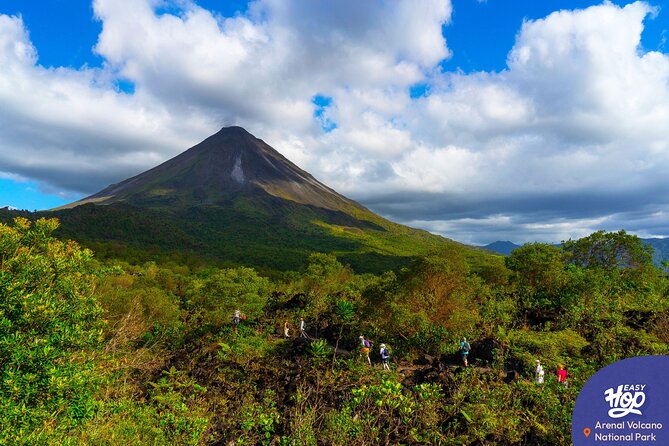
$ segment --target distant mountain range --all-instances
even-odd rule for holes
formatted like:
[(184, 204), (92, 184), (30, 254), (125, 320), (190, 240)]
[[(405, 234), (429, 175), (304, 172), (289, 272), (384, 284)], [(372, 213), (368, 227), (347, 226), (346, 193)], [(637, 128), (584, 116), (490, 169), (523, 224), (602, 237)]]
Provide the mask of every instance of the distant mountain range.
[(507, 256), (511, 254), (512, 251), (521, 246), (509, 241), (496, 241), (482, 247), (483, 248), (497, 253), (502, 254)]
[(93, 249), (102, 257), (125, 257), (137, 261), (159, 258), (209, 263), (242, 264), (273, 270), (293, 270), (301, 268), (312, 251), (332, 253), (358, 271), (377, 272), (397, 268), (408, 263), (413, 257), (448, 247), (460, 250), (467, 256), (487, 256), (486, 252), (427, 232), (390, 222), (323, 184), (288, 160), (267, 144), (240, 127), (227, 127), (177, 156), (143, 173), (108, 187), (95, 194), (52, 211), (29, 213), (5, 209), (0, 211), (0, 220), (7, 221), (17, 215), (58, 217), (61, 222), (60, 235), (77, 240)]
[[(642, 240), (643, 243), (652, 247), (654, 251), (653, 258), (654, 265), (660, 266), (663, 261), (669, 261), (669, 238), (647, 238)], [(521, 246), (509, 241), (497, 241), (481, 247), (483, 248), (504, 255), (508, 255), (515, 249)]]

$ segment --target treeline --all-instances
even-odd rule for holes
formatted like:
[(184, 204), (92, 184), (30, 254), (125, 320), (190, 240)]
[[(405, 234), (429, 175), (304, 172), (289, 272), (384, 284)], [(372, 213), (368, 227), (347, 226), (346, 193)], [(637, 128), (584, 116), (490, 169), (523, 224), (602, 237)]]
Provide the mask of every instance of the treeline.
[[(495, 256), (468, 257), (454, 245), (418, 259), (402, 270), (377, 275), (356, 273), (332, 255), (313, 253), (305, 270), (264, 276), (249, 267), (215, 268), (175, 263), (135, 265), (118, 260), (97, 261), (90, 251), (52, 236), (58, 221), (18, 219), (0, 227), (0, 444), (98, 444), (102, 445), (215, 444), (348, 445), (390, 444), (553, 445), (570, 443), (571, 411), (580, 388), (599, 368), (628, 356), (669, 353), (669, 296), (666, 276), (651, 264), (652, 253), (634, 235), (600, 232), (561, 245), (527, 244), (506, 258)], [(371, 339), (373, 368), (359, 355), (359, 335)], [(471, 341), (469, 368), (462, 367), (458, 349), (463, 336)], [(382, 371), (377, 350), (385, 342), (391, 353), (391, 371)], [(542, 361), (548, 377), (543, 385), (533, 383), (534, 360)], [(569, 373), (568, 386), (558, 384), (553, 372), (563, 363)], [(247, 319), (237, 326), (231, 321), (236, 309), (245, 313)], [(305, 319), (307, 338), (299, 337), (299, 319)], [(285, 321), (293, 327), (287, 340), (282, 334)]]

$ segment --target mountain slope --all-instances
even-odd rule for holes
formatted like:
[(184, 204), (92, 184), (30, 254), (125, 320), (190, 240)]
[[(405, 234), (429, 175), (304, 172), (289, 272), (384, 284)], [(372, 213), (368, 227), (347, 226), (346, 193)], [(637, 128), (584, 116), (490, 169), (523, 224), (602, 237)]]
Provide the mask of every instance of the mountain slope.
[(303, 204), (332, 210), (349, 211), (353, 208), (364, 210), (360, 205), (338, 194), (292, 163), (260, 139), (256, 138), (241, 127), (227, 127), (186, 151), (156, 167), (119, 183), (114, 184), (87, 198), (63, 207), (69, 208), (88, 203), (109, 204), (122, 202), (148, 207), (176, 207), (217, 204), (242, 193), (265, 193)]
[(275, 150), (240, 127), (227, 127), (179, 155), (148, 171), (111, 186), (78, 202), (35, 216), (55, 216), (61, 220), (60, 234), (91, 246), (102, 256), (125, 257), (137, 261), (172, 258), (181, 260), (185, 258), (206, 263), (243, 264), (274, 270), (293, 270), (302, 268), (311, 252), (331, 252), (358, 271), (380, 272), (407, 264), (412, 258), (448, 246), (455, 246), (471, 258), (487, 256), (480, 251), (429, 233), (390, 222), (326, 186), (282, 156)]
[(653, 248), (653, 261), (656, 266), (660, 267), (665, 262), (669, 261), (669, 238), (648, 238), (642, 240), (644, 244), (649, 245)]

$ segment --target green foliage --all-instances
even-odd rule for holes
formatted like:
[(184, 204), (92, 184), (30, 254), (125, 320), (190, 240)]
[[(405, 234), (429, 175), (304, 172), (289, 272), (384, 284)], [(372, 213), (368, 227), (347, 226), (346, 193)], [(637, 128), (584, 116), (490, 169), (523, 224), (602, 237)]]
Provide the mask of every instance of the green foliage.
[(424, 352), (430, 354), (445, 354), (452, 353), (456, 346), (450, 341), (455, 337), (452, 331), (440, 326), (427, 324), (423, 326), (421, 330), (415, 333), (406, 340), (406, 343), (400, 343), (400, 345), (407, 344), (401, 349), (408, 350), (407, 354), (412, 353), (414, 357), (418, 352)]
[(518, 330), (510, 330), (505, 341), (509, 347), (507, 359), (510, 363), (529, 372), (533, 369), (534, 361), (539, 358), (549, 368), (557, 368), (557, 364), (574, 364), (574, 358), (581, 358), (581, 351), (589, 344), (584, 338), (570, 329), (561, 331), (549, 332), (542, 332)]
[(334, 255), (318, 253), (314, 253), (309, 256), (307, 268), (302, 277), (302, 279), (297, 281), (297, 286), (305, 295), (307, 303), (304, 313), (308, 318), (314, 320), (320, 317), (329, 310), (332, 302), (332, 296), (336, 294), (343, 294), (342, 290), (347, 288), (351, 289), (354, 275), (350, 268), (346, 267), (340, 263)]
[(343, 299), (336, 299), (334, 307), (334, 312), (337, 317), (342, 324), (348, 324), (352, 322), (356, 314), (355, 308), (353, 303), (347, 300)]
[(342, 264), (338, 262), (336, 256), (330, 254), (314, 253), (308, 257), (308, 265), (305, 274), (306, 278), (316, 281), (321, 281), (330, 278), (335, 278), (343, 272), (344, 268)]
[(91, 356), (101, 345), (101, 310), (92, 296), (93, 275), (90, 251), (80, 249), (76, 243), (56, 240), (51, 235), (58, 225), (56, 220), (39, 220), (31, 225), (26, 219), (16, 218), (13, 227), (0, 224), (0, 377), (0, 444), (34, 443), (41, 439), (40, 430), (47, 425), (56, 430), (66, 429), (79, 425), (95, 413), (95, 403), (93, 397), (95, 386)]
[(327, 341), (323, 339), (318, 339), (310, 343), (309, 350), (310, 355), (316, 359), (322, 359), (330, 355), (330, 350), (327, 344)]
[(405, 329), (410, 332), (428, 323), (448, 328), (457, 331), (467, 331), (472, 328), (471, 318), (476, 316), (472, 313), (474, 307), (470, 304), (474, 297), (474, 286), (468, 279), (469, 267), (464, 258), (457, 250), (446, 250), (436, 255), (422, 258), (416, 261), (403, 275), (405, 291), (406, 295), (401, 304), (406, 303), (410, 313), (423, 319), (421, 323), (414, 321)]
[(407, 389), (394, 377), (384, 377), (375, 383), (368, 385), (364, 385), (351, 391), (351, 397), (346, 406), (355, 414), (354, 418), (360, 429), (347, 429), (354, 432), (362, 431), (365, 439), (374, 443), (386, 443), (390, 440), (389, 432), (402, 432), (402, 438), (406, 438), (412, 441), (427, 444), (433, 444), (445, 441), (446, 437), (441, 433), (439, 428), (441, 409), (444, 402), (444, 395), (440, 385), (425, 383), (416, 386), (411, 389)]
[(242, 437), (238, 439), (238, 444), (257, 444), (268, 445), (270, 444), (281, 417), (278, 411), (275, 399), (276, 395), (272, 390), (266, 390), (262, 399), (260, 402), (251, 402), (245, 405), (242, 417), (241, 428), (244, 433)]
[(170, 276), (169, 270), (160, 269), (151, 263), (140, 267), (127, 267), (128, 271), (120, 269), (104, 276), (98, 280), (96, 292), (97, 299), (105, 309), (104, 316), (112, 330), (118, 330), (121, 326), (125, 326), (126, 334), (133, 337), (136, 342), (150, 344), (157, 342), (168, 343), (174, 347), (180, 346), (183, 340), (181, 335), (183, 331), (182, 313), (179, 303), (179, 297), (173, 292), (181, 292), (175, 278)]
[(473, 275), (465, 257), (457, 250), (444, 249), (430, 256), (417, 260), (397, 278), (390, 276), (372, 285), (372, 292), (365, 294), (372, 299), (373, 306), (367, 309), (376, 317), (375, 323), (384, 338), (400, 336), (397, 345), (397, 352), (403, 355), (413, 355), (421, 351), (433, 354), (450, 352), (453, 338), (464, 334), (471, 335), (476, 332), (476, 327), (480, 319), (478, 308), (479, 297), (490, 292), (478, 278)]
[(210, 324), (217, 328), (230, 321), (235, 310), (239, 309), (251, 319), (260, 317), (264, 311), (270, 291), (270, 282), (265, 278), (258, 275), (256, 271), (250, 268), (240, 267), (240, 268), (216, 270), (203, 272), (198, 280), (193, 281), (191, 287), (187, 292), (189, 307), (201, 313), (204, 324)]
[(503, 294), (493, 296), (483, 301), (481, 306), (480, 313), (482, 318), (481, 322), (483, 330), (486, 335), (493, 336), (497, 334), (500, 328), (504, 330), (515, 325), (518, 319), (518, 303), (515, 298)]
[(222, 340), (218, 344), (217, 356), (219, 360), (233, 362), (240, 364), (245, 364), (265, 358), (272, 350), (272, 345), (268, 343), (265, 336), (247, 328), (245, 325), (241, 325), (236, 334), (232, 333), (232, 329), (228, 327), (221, 331), (221, 336)]
[[(2, 250), (0, 317), (2, 381), (0, 385), (0, 444), (126, 445), (187, 444), (270, 444), (289, 445), (460, 444), (541, 445), (570, 444), (570, 415), (579, 389), (598, 369), (618, 359), (637, 355), (669, 353), (669, 291), (666, 278), (636, 251), (636, 241), (623, 235), (597, 234), (561, 249), (537, 243), (517, 249), (507, 260), (453, 247), (435, 250), (397, 273), (359, 274), (341, 263), (347, 254), (311, 254), (300, 272), (272, 276), (275, 282), (250, 268), (202, 267), (175, 257), (172, 262), (131, 264), (116, 261), (101, 265), (91, 260), (89, 252), (51, 238), (55, 223), (18, 221), (14, 228), (0, 226)], [(393, 346), (393, 371), (381, 370), (377, 348), (372, 349), (373, 367), (358, 359), (359, 334)], [(285, 319), (294, 324), (304, 316), (314, 340), (284, 340), (274, 332)], [(273, 218), (272, 209), (256, 209), (254, 202), (238, 201), (234, 205), (251, 220)], [(465, 335), (472, 343), (470, 367), (461, 369), (457, 341)], [(532, 383), (533, 360), (540, 359), (548, 373), (543, 387)], [(569, 388), (558, 385), (552, 372), (562, 362), (569, 371)], [(237, 308), (250, 317), (236, 328), (230, 319)], [(506, 371), (511, 369), (521, 373), (510, 383)], [(207, 212), (193, 219), (217, 219)], [(355, 234), (349, 240), (365, 241)], [(619, 244), (627, 251), (611, 249)]]
[(522, 380), (508, 384), (502, 384), (492, 375), (471, 369), (466, 373), (457, 375), (451, 402), (445, 409), (452, 417), (448, 430), (454, 444), (473, 443), (553, 445), (570, 444), (571, 415), (578, 390), (566, 389), (552, 381), (544, 386), (537, 386), (533, 382)]
[[(91, 419), (80, 432), (62, 439), (61, 444), (75, 446), (83, 444), (108, 445), (139, 445), (144, 446), (168, 444), (191, 445), (200, 445), (210, 440), (206, 433), (210, 423), (210, 415), (205, 399), (207, 389), (199, 385), (190, 377), (172, 367), (162, 373), (157, 382), (148, 382), (149, 389), (147, 399), (138, 401), (128, 396), (103, 402), (95, 418)], [(119, 383), (119, 387), (125, 386)]]
[(512, 278), (523, 314), (531, 320), (541, 320), (547, 318), (554, 317), (559, 310), (569, 304), (567, 297), (570, 295), (563, 292), (569, 283), (569, 276), (566, 270), (564, 255), (560, 249), (548, 244), (534, 243), (525, 245), (513, 251), (506, 261), (507, 267), (515, 273)]
[(327, 413), (325, 423), (322, 434), (325, 440), (334, 445), (342, 445), (351, 444), (351, 441), (358, 440), (368, 437), (368, 432), (365, 432), (363, 426), (358, 417), (354, 415), (353, 410), (349, 404), (340, 410), (332, 410)]
[(643, 244), (639, 237), (628, 234), (623, 230), (616, 233), (608, 233), (604, 231), (597, 231), (589, 236), (576, 240), (570, 240), (563, 242), (563, 250), (570, 255), (570, 262), (582, 267), (594, 267), (606, 269), (630, 268), (635, 269), (652, 265), (652, 247)]
[(155, 383), (150, 383), (151, 387), (150, 396), (157, 408), (159, 416), (158, 425), (170, 444), (197, 445), (201, 443), (204, 437), (209, 421), (203, 411), (204, 395), (207, 389), (197, 384), (197, 382), (182, 371), (178, 371), (173, 367), (168, 371), (163, 371), (163, 376)]

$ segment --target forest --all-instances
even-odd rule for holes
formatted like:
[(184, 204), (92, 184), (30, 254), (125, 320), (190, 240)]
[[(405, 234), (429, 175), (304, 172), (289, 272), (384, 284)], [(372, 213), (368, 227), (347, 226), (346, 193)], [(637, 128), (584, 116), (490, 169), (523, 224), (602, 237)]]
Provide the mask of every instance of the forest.
[[(629, 356), (669, 354), (669, 293), (667, 271), (652, 265), (652, 251), (635, 236), (623, 232), (596, 232), (582, 239), (564, 241), (560, 247), (538, 243), (524, 245), (507, 257), (491, 255), (471, 257), (456, 245), (446, 245), (396, 270), (375, 274), (357, 272), (333, 254), (312, 253), (306, 266), (296, 271), (259, 271), (247, 266), (215, 267), (172, 260), (138, 261), (130, 255), (100, 258), (77, 243), (54, 236), (59, 224), (57, 219), (30, 220), (20, 217), (0, 228), (0, 445), (363, 445), (408, 444), (443, 445), (570, 445), (571, 413), (580, 388), (600, 368)], [(390, 352), (390, 370), (383, 369), (379, 352), (382, 342)], [(540, 360), (546, 373), (544, 383), (535, 382), (535, 360)], [(360, 335), (371, 341), (370, 365), (361, 350)], [(472, 344), (465, 368), (460, 350), (463, 337)], [(561, 364), (567, 369), (567, 384), (558, 382), (556, 372)], [(232, 319), (237, 309), (246, 316), (236, 325)], [(300, 332), (300, 319), (305, 321), (305, 337)]]

